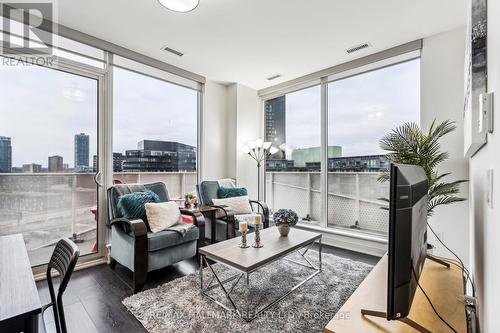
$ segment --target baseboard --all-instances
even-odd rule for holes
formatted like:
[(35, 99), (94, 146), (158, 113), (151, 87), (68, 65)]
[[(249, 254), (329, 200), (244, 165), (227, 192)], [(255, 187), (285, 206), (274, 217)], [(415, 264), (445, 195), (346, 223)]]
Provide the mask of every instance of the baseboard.
[(312, 226), (297, 225), (296, 228), (307, 230), (311, 230), (322, 233), (322, 243), (327, 245), (375, 256), (383, 256), (387, 251), (387, 240), (383, 238), (364, 234), (357, 234), (354, 232), (339, 231), (334, 229), (328, 229)]

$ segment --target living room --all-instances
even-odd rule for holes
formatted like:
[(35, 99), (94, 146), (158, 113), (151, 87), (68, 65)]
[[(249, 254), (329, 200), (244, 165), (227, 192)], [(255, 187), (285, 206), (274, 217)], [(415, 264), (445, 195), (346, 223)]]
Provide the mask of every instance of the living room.
[(500, 86), (500, 26), (495, 15), (500, 12), (500, 4), (494, 0), (382, 1), (218, 0), (76, 1), (64, 0), (28, 1), (0, 1), (2, 20), (0, 134), (0, 310), (0, 332), (496, 332), (500, 288), (495, 277), (500, 273), (496, 195), (500, 189), (496, 176), (499, 118), (494, 116), (494, 95)]

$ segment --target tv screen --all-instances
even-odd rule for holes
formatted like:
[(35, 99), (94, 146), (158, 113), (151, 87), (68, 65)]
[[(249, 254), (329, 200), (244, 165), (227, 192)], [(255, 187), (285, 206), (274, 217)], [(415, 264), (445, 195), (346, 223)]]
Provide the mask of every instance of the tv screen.
[(390, 192), (389, 225), (388, 270), (387, 315), (387, 320), (394, 320), (406, 317), (410, 310), (417, 284), (426, 257), (427, 247), (427, 221), (428, 181), (424, 169), (419, 166), (396, 164), (391, 164), (390, 171)]

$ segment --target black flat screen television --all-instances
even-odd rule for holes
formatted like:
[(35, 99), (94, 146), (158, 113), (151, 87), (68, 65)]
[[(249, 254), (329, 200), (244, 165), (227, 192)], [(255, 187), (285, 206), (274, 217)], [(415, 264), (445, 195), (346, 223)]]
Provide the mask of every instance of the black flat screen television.
[(404, 318), (408, 315), (426, 256), (427, 248), (427, 221), (428, 181), (424, 169), (418, 166), (399, 164), (391, 164), (390, 171), (390, 196), (389, 221), (388, 274), (387, 310), (387, 320), (395, 320)]

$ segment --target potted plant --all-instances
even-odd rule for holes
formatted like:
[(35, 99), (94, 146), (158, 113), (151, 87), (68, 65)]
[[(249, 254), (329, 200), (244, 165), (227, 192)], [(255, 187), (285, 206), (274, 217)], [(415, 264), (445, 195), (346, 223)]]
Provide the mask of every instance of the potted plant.
[(185, 196), (185, 208), (189, 209), (197, 207), (196, 206), (196, 196), (192, 191), (191, 193), (187, 193)]
[[(427, 176), (429, 188), (428, 193), (429, 198), (428, 205), (428, 217), (432, 216), (436, 207), (440, 205), (444, 205), (466, 200), (466, 199), (456, 195), (460, 190), (460, 184), (468, 181), (466, 180), (458, 180), (450, 182), (445, 182), (442, 180), (452, 173), (439, 173), (436, 168), (440, 163), (448, 159), (449, 155), (446, 151), (442, 153), (439, 140), (456, 129), (455, 122), (447, 120), (436, 126), (434, 120), (427, 132), (422, 131), (416, 123), (410, 122), (396, 128), (381, 139), (380, 144), (381, 148), (388, 151), (387, 158), (390, 162), (396, 163), (418, 165), (424, 169)], [(388, 172), (386, 172), (379, 177), (379, 181), (388, 181), (390, 176)]]
[(274, 223), (278, 228), (280, 235), (284, 237), (288, 236), (291, 227), (296, 225), (298, 221), (298, 215), (293, 210), (289, 209), (280, 209), (273, 214)]

